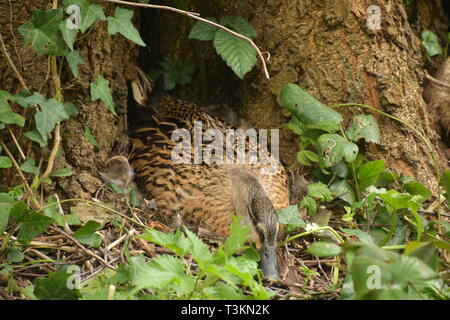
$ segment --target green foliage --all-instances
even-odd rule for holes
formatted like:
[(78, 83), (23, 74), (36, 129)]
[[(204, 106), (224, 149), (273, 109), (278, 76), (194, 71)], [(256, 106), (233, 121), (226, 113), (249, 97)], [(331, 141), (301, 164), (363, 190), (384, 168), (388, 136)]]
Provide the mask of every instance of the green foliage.
[(438, 55), (443, 53), (442, 49), (440, 45), (439, 40), (436, 34), (430, 30), (426, 30), (422, 32), (422, 44), (426, 50), (428, 55), (431, 57)]
[(141, 46), (145, 47), (146, 45), (140, 36), (139, 32), (133, 25), (131, 20), (133, 16), (133, 10), (124, 9), (116, 6), (115, 13), (115, 17), (107, 17), (108, 25), (108, 33), (112, 35), (119, 33), (126, 37), (128, 39), (136, 43)]
[[(256, 63), (257, 59), (255, 50), (250, 43), (227, 32), (217, 28), (204, 22), (199, 21), (194, 26), (189, 35), (189, 38), (204, 41), (208, 41), (212, 40), (215, 48), (217, 52), (238, 77), (242, 79), (253, 67)], [(220, 24), (228, 28), (249, 38), (255, 37), (257, 35), (256, 31), (244, 18), (236, 16), (225, 16), (220, 19)], [(208, 18), (208, 20), (217, 23), (217, 20), (213, 18)]]
[(80, 242), (87, 245), (97, 248), (101, 245), (102, 239), (100, 235), (94, 233), (101, 227), (101, 224), (95, 221), (91, 220), (85, 224), (85, 225), (74, 232), (73, 237)]
[(98, 76), (96, 82), (91, 83), (90, 86), (91, 100), (94, 101), (98, 100), (102, 100), (111, 112), (113, 115), (117, 115), (114, 108), (114, 104), (112, 96), (110, 92), (109, 85), (109, 81), (105, 79), (101, 76)]
[(278, 211), (278, 213), (279, 223), (282, 224), (286, 225), (286, 232), (290, 232), (306, 225), (305, 221), (300, 217), (300, 213), (298, 205), (292, 205)]
[(69, 288), (68, 283), (73, 275), (65, 270), (55, 272), (51, 272), (47, 278), (40, 278), (36, 279), (34, 286), (34, 293), (36, 297), (41, 300), (76, 300), (81, 297), (79, 290), (75, 288)]
[(80, 29), (83, 34), (91, 27), (91, 25), (97, 21), (102, 21), (106, 20), (102, 7), (96, 4), (92, 4), (90, 0), (63, 0), (64, 7), (67, 9), (71, 5), (75, 5), (79, 6), (80, 10), (80, 24), (81, 22)]
[(84, 124), (84, 135), (86, 139), (87, 139), (90, 144), (98, 148), (100, 148), (100, 146), (96, 139), (95, 138), (92, 134), (90, 129), (88, 125)]
[(189, 61), (184, 61), (176, 63), (168, 57), (166, 57), (158, 63), (160, 67), (155, 69), (151, 70), (151, 75), (153, 80), (156, 81), (162, 74), (164, 81), (164, 90), (167, 91), (174, 89), (177, 84), (183, 85), (188, 84), (191, 80), (195, 69), (195, 65)]
[(319, 257), (328, 257), (338, 255), (342, 252), (341, 247), (333, 243), (329, 242), (321, 241), (320, 241), (313, 243), (308, 249), (308, 251), (313, 255)]

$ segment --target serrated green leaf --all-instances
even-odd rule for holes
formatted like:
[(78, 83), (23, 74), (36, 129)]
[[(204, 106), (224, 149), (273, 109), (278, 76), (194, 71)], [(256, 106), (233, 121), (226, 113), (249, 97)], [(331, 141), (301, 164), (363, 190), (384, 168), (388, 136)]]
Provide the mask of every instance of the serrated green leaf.
[(301, 218), (300, 217), (300, 213), (298, 205), (292, 205), (280, 210), (278, 210), (277, 214), (278, 212), (279, 223), (282, 224), (286, 225), (286, 232), (290, 232), (301, 227), (303, 227), (306, 225), (305, 221)]
[(250, 235), (249, 232), (249, 227), (245, 225), (241, 225), (240, 220), (242, 219), (235, 216), (232, 217), (233, 221), (231, 227), (230, 235), (226, 241), (223, 248), (225, 253), (230, 256), (240, 250)]
[(379, 128), (376, 119), (371, 115), (359, 115), (355, 117), (354, 122), (346, 132), (347, 138), (351, 140), (356, 142), (360, 139), (363, 138), (365, 141), (380, 144), (381, 138)]
[(307, 195), (302, 200), (300, 204), (300, 208), (306, 208), (310, 214), (313, 214), (317, 212), (317, 204), (314, 198), (311, 197)]
[(223, 30), (218, 30), (214, 39), (214, 46), (217, 52), (221, 57), (239, 78), (243, 79), (244, 75), (251, 70), (256, 63), (257, 59), (255, 49), (245, 40), (238, 38)]
[(318, 241), (320, 242), (315, 242), (308, 248), (308, 252), (315, 256), (322, 257), (328, 257), (337, 255), (341, 253), (342, 251), (341, 247), (331, 242)]
[(442, 54), (442, 49), (440, 45), (439, 40), (436, 34), (430, 30), (426, 30), (422, 32), (422, 44), (425, 48), (429, 56), (432, 57), (436, 55)]
[(92, 134), (89, 127), (85, 124), (84, 125), (84, 135), (90, 144), (98, 148), (100, 148), (100, 146), (96, 139), (95, 138)]
[(95, 221), (91, 220), (89, 220), (85, 225), (74, 232), (73, 237), (77, 240), (82, 243), (93, 247), (96, 248), (100, 247), (102, 240), (101, 236), (95, 233), (101, 226), (101, 224)]
[(247, 20), (240, 16), (225, 16), (220, 19), (220, 24), (230, 28), (234, 31), (235, 31), (241, 34), (250, 38), (254, 37), (258, 34), (254, 28)]
[(195, 69), (195, 65), (189, 61), (184, 61), (176, 63), (166, 56), (164, 59), (160, 61), (160, 65), (162, 69), (162, 74), (164, 78), (164, 90), (169, 91), (173, 89), (177, 84), (182, 84), (182, 85), (186, 84), (190, 82)]
[(92, 101), (101, 100), (104, 102), (113, 115), (117, 115), (114, 108), (114, 104), (112, 96), (110, 92), (109, 85), (109, 81), (105, 79), (101, 76), (98, 76), (96, 82), (90, 83), (90, 87), (91, 99)]
[(186, 228), (185, 228), (184, 232), (185, 232), (188, 241), (190, 245), (189, 247), (189, 251), (194, 259), (200, 264), (209, 262), (212, 258), (213, 257), (207, 245), (195, 234)]
[(320, 162), (323, 166), (328, 167), (334, 166), (343, 159), (350, 163), (356, 160), (358, 153), (359, 149), (357, 145), (344, 139), (344, 138), (336, 134), (324, 134), (319, 137), (317, 141), (319, 145), (319, 154), (323, 157), (320, 157)]
[(285, 126), (289, 129), (291, 130), (298, 135), (302, 135), (307, 128), (306, 127), (303, 123), (294, 116), (292, 116), (288, 123)]
[(34, 293), (37, 298), (41, 300), (78, 300), (81, 296), (79, 290), (75, 288), (69, 288), (68, 283), (72, 283), (73, 274), (67, 272), (67, 270), (63, 270), (56, 272), (50, 272), (47, 278), (43, 278), (41, 277), (36, 279), (34, 285)]
[(179, 256), (183, 256), (188, 253), (189, 248), (189, 244), (185, 237), (179, 229), (175, 233), (169, 234), (165, 233), (152, 229), (139, 237), (146, 240), (160, 245), (174, 252)]
[[(342, 115), (334, 110), (326, 106), (295, 84), (286, 84), (281, 91), (280, 98), (281, 104), (293, 114), (297, 119), (301, 119), (301, 122), (307, 125), (317, 125), (327, 123), (336, 123), (338, 124), (343, 121)], [(336, 130), (340, 129), (337, 125)], [(331, 129), (328, 125), (327, 129)]]
[(319, 162), (319, 158), (317, 154), (314, 152), (307, 150), (301, 150), (301, 151), (297, 153), (297, 161), (302, 164), (306, 166), (308, 166), (312, 165), (312, 162)]
[(64, 56), (67, 52), (67, 47), (63, 40), (59, 31), (59, 27), (62, 20), (63, 14), (62, 9), (53, 9), (44, 11), (37, 9), (33, 11), (32, 22), (26, 23), (19, 27), (19, 31), (24, 38), (25, 44), (31, 44), (34, 49), (40, 54), (59, 56)]
[(126, 37), (128, 39), (136, 43), (141, 46), (145, 47), (146, 45), (140, 36), (139, 32), (134, 26), (132, 22), (133, 12), (132, 10), (124, 9), (116, 6), (115, 13), (115, 17), (107, 17), (108, 25), (108, 34), (113, 35), (119, 33)]
[(102, 21), (106, 20), (106, 16), (104, 14), (102, 7), (96, 4), (92, 4), (90, 0), (64, 0), (63, 3), (66, 8), (72, 5), (76, 5), (80, 7), (80, 16), (81, 23), (80, 28), (82, 33), (86, 32), (93, 23), (100, 20)]
[(12, 166), (12, 161), (9, 157), (5, 156), (0, 156), (0, 168), (11, 168)]
[(38, 131), (34, 130), (30, 131), (23, 134), (32, 141), (33, 141), (39, 144), (40, 147), (42, 148), (48, 144), (48, 142), (44, 140)]
[[(189, 35), (189, 39), (195, 39), (203, 41), (207, 41), (214, 40), (215, 35), (216, 33), (219, 29), (216, 27), (201, 21), (198, 21), (193, 27)], [(217, 19), (213, 18), (205, 18), (208, 20), (217, 23)]]
[(332, 200), (332, 197), (330, 189), (326, 185), (321, 182), (315, 182), (317, 183), (313, 183), (308, 186), (308, 196), (309, 196), (318, 200), (328, 202)]
[(379, 175), (383, 172), (385, 168), (385, 164), (384, 160), (377, 160), (371, 161), (366, 163), (358, 168), (357, 174), (358, 178), (358, 182), (361, 192), (365, 192), (365, 191), (369, 186), (373, 185), (377, 182)]
[(37, 175), (39, 174), (39, 170), (35, 165), (35, 160), (32, 158), (27, 158), (24, 163), (20, 166), (20, 170), (24, 172), (32, 174)]
[(73, 50), (69, 52), (65, 57), (73, 75), (76, 79), (78, 76), (78, 65), (80, 64), (84, 64), (84, 62), (80, 55), (78, 51), (74, 50)]

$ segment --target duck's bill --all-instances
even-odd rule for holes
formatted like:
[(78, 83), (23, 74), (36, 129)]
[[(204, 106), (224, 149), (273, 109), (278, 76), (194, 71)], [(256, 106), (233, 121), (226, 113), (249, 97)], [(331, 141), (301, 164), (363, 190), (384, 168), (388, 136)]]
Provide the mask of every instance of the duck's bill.
[(264, 243), (260, 250), (261, 262), (261, 267), (264, 277), (269, 278), (275, 279), (279, 279), (279, 271), (278, 264), (276, 256), (276, 245), (272, 245), (267, 243)]

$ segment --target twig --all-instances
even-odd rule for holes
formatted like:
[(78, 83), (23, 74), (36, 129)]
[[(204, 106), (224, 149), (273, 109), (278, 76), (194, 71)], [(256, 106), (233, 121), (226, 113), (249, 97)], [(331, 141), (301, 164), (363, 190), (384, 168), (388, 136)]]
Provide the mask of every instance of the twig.
[(167, 6), (139, 3), (134, 3), (126, 1), (116, 0), (102, 0), (108, 2), (115, 3), (132, 6), (140, 7), (144, 7), (172, 11), (191, 18), (211, 25), (217, 28), (227, 32), (235, 36), (248, 42), (256, 51), (262, 63), (264, 72), (267, 79), (270, 79), (265, 59), (263, 54), (253, 41), (249, 38), (239, 33), (233, 31), (217, 23), (208, 20), (199, 16), (199, 14), (182, 10)]
[(22, 149), (19, 144), (14, 134), (10, 128), (8, 126), (8, 130), (19, 152), (19, 153), (23, 160), (26, 160), (26, 157), (22, 150)]
[(99, 261), (104, 265), (109, 268), (113, 270), (117, 270), (116, 269), (115, 267), (111, 265), (106, 261), (95, 253), (88, 249), (74, 238), (58, 228), (51, 226), (50, 229), (61, 234), (65, 236), (70, 240), (84, 252), (93, 257)]
[(450, 84), (448, 84), (437, 79), (428, 74), (428, 73), (429, 72), (425, 71), (425, 78), (432, 82), (432, 83), (445, 87), (445, 88), (450, 89)]
[(30, 92), (22, 77), (15, 66), (7, 50), (0, 31), (0, 42), (2, 51), (8, 62), (10, 66), (13, 70), (17, 78), (21, 84), (24, 89), (29, 93), (31, 93)]

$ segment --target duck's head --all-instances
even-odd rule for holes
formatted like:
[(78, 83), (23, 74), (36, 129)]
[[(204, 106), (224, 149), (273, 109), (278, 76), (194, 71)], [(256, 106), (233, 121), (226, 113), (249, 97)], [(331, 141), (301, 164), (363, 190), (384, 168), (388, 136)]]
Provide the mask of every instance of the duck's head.
[(232, 188), (233, 202), (237, 215), (242, 217), (242, 223), (251, 226), (251, 239), (256, 245), (258, 251), (261, 257), (261, 268), (265, 277), (279, 279), (279, 269), (276, 254), (277, 239), (279, 230), (279, 225), (277, 213), (265, 190), (257, 178), (248, 172), (239, 170), (234, 172), (232, 180)]

